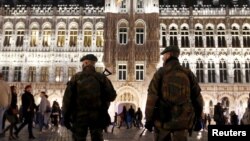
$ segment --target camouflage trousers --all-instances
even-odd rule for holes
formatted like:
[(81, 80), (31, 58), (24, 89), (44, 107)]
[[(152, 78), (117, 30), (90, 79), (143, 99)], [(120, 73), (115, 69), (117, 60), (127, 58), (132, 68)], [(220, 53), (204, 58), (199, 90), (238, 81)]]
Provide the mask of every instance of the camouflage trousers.
[(155, 136), (154, 134), (155, 141), (187, 141), (188, 135), (188, 131), (186, 130), (171, 131), (159, 128), (160, 129), (155, 129)]
[(73, 141), (86, 141), (87, 136), (88, 132), (88, 128), (90, 130), (91, 140), (92, 141), (101, 141), (105, 140), (103, 138), (103, 129), (99, 128), (90, 127), (86, 126), (87, 127), (83, 127), (76, 129), (74, 129), (73, 132), (72, 137), (73, 135)]

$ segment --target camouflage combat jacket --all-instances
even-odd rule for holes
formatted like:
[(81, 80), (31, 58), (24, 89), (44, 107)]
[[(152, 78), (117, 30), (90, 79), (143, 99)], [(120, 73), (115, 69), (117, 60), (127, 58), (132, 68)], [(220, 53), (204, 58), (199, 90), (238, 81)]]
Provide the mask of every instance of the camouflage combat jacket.
[[(73, 126), (84, 126), (87, 124), (94, 124), (98, 123), (98, 121), (102, 120), (102, 117), (100, 117), (100, 110), (104, 110), (103, 109), (107, 110), (109, 107), (109, 103), (115, 100), (116, 96), (116, 92), (113, 87), (112, 83), (110, 81), (104, 74), (96, 72), (94, 67), (92, 66), (87, 66), (89, 67), (84, 67), (82, 72), (79, 72), (73, 76), (72, 76), (71, 80), (67, 83), (67, 87), (64, 94), (63, 101), (63, 106), (62, 113), (63, 111), (63, 116), (68, 120), (70, 119), (73, 124)], [(90, 77), (92, 81), (88, 81), (83, 83), (80, 81), (84, 81), (83, 78), (87, 78)], [(84, 84), (84, 86), (79, 86), (78, 82)], [(83, 98), (82, 95), (86, 95)]]
[[(155, 121), (159, 120), (159, 117), (157, 117), (159, 114), (157, 110), (159, 103), (159, 99), (162, 99), (162, 95), (164, 95), (164, 88), (161, 87), (166, 86), (162, 84), (162, 79), (167, 75), (168, 71), (169, 70), (176, 66), (181, 67), (182, 71), (183, 69), (185, 73), (188, 76), (189, 82), (190, 87), (190, 91), (186, 91), (191, 93), (190, 94), (186, 94), (190, 96), (190, 103), (186, 103), (188, 104), (184, 106), (186, 107), (190, 107), (190, 110), (193, 110), (196, 115), (197, 116), (201, 116), (202, 111), (203, 107), (203, 99), (200, 93), (201, 90), (196, 79), (194, 75), (190, 69), (183, 68), (180, 64), (177, 58), (171, 57), (168, 61), (163, 64), (165, 65), (157, 70), (157, 71), (154, 75), (149, 85), (147, 98), (145, 116), (146, 114), (146, 121), (153, 121), (156, 127), (157, 122)], [(171, 128), (172, 124), (170, 122), (171, 126), (167, 127), (167, 128)], [(181, 124), (183, 123), (179, 123), (177, 124)]]

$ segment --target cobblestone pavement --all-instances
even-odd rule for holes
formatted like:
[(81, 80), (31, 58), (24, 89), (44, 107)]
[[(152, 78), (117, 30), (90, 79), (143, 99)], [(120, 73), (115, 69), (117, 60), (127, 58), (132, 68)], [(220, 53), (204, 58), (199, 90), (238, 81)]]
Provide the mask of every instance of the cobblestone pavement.
[[(115, 127), (113, 133), (111, 133), (112, 126), (108, 129), (108, 133), (104, 133), (104, 137), (105, 141), (153, 141), (153, 133), (147, 132), (145, 131), (143, 135), (140, 137), (141, 132), (142, 134), (143, 129), (137, 129), (135, 128), (127, 129), (124, 127), (120, 128), (120, 129)], [(71, 136), (71, 132), (65, 128), (64, 127), (60, 127), (56, 130), (52, 128), (41, 133), (39, 133), (37, 128), (34, 128), (34, 136), (37, 138), (32, 141), (72, 141)], [(194, 132), (192, 136), (193, 137), (189, 137), (188, 141), (207, 141), (207, 133), (206, 131), (202, 131), (200, 132)], [(27, 127), (24, 127), (22, 131), (20, 132), (19, 137), (16, 141), (25, 141), (29, 140), (28, 138)], [(0, 141), (9, 141), (8, 137), (8, 133), (6, 133), (5, 137), (1, 138), (0, 137)], [(90, 141), (90, 137), (89, 135), (87, 141)]]

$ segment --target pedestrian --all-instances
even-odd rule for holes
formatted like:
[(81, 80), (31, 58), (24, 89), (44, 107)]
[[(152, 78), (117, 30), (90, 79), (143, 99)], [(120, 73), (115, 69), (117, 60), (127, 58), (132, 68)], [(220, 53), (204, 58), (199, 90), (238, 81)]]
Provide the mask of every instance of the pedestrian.
[(64, 125), (69, 129), (71, 129), (74, 141), (86, 141), (86, 138), (89, 128), (90, 132), (92, 141), (103, 141), (103, 130), (111, 123), (110, 118), (108, 114), (108, 110), (110, 103), (115, 100), (116, 96), (116, 92), (114, 89), (112, 84), (108, 78), (102, 73), (96, 72), (95, 65), (97, 61), (97, 57), (92, 54), (87, 54), (81, 58), (82, 66), (82, 71), (75, 74), (67, 84), (67, 88), (66, 89), (63, 98), (63, 104), (62, 109), (64, 120)]
[(55, 128), (55, 132), (58, 128), (60, 119), (61, 119), (61, 109), (59, 103), (57, 101), (53, 101), (51, 115), (50, 114), (51, 120), (51, 122)]
[(43, 91), (40, 93), (41, 100), (38, 108), (38, 118), (39, 128), (40, 134), (42, 131), (44, 130), (42, 130), (45, 125), (46, 127), (44, 120), (45, 122), (45, 116), (47, 105), (47, 99), (45, 95), (47, 94)]
[(142, 120), (142, 116), (143, 118), (142, 112), (140, 108), (139, 106), (135, 114), (136, 124), (136, 126), (139, 130), (141, 126), (142, 127), (143, 127)]
[(192, 71), (181, 66), (178, 59), (180, 53), (180, 49), (176, 46), (167, 46), (161, 53), (163, 56), (163, 67), (159, 68), (153, 77), (149, 85), (148, 91), (148, 95), (146, 105), (146, 112), (145, 110), (146, 120), (145, 127), (150, 131), (155, 130), (155, 141), (187, 141), (188, 130), (192, 127), (195, 119), (200, 119), (202, 114), (203, 106), (203, 99), (200, 93), (201, 89)]
[(208, 125), (211, 125), (211, 118), (210, 114), (207, 114)]
[(10, 107), (11, 103), (12, 96), (11, 95), (11, 91), (9, 86), (7, 82), (4, 81), (4, 77), (2, 73), (0, 73), (0, 93), (1, 91), (0, 96), (0, 137), (3, 137), (4, 136), (3, 129), (3, 122), (6, 122), (4, 121), (3, 120), (4, 114), (6, 110)]
[(16, 132), (13, 133), (15, 134), (17, 138), (19, 133), (22, 129), (22, 128), (28, 124), (28, 127), (29, 139), (35, 139), (34, 135), (33, 134), (32, 127), (33, 129), (33, 122), (35, 111), (36, 106), (35, 104), (34, 97), (31, 92), (32, 92), (32, 86), (30, 85), (26, 85), (24, 90), (24, 94), (23, 92), (21, 99), (22, 97), (22, 110), (24, 121), (18, 128)]
[(16, 86), (12, 86), (10, 87), (12, 96), (11, 104), (7, 111), (6, 110), (5, 115), (6, 119), (10, 122), (10, 125), (4, 129), (4, 133), (9, 130), (9, 140), (16, 139), (15, 135), (14, 137), (13, 134), (13, 129), (14, 127), (17, 131), (17, 127), (16, 125), (18, 121), (18, 117), (17, 116), (18, 112), (17, 99)]

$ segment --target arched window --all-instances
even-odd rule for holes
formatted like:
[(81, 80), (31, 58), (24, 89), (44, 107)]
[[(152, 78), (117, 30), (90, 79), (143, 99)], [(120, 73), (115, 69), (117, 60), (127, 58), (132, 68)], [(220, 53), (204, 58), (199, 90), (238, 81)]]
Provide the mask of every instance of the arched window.
[(119, 24), (118, 27), (118, 39), (119, 43), (125, 45), (123, 44), (127, 44), (128, 40), (128, 24), (124, 22), (123, 22)]
[(204, 67), (203, 62), (199, 59), (196, 63), (196, 74), (198, 82), (202, 82), (203, 84), (204, 80)]
[(181, 47), (190, 47), (189, 42), (189, 31), (187, 27), (185, 26), (184, 25), (181, 29)]
[(58, 27), (57, 36), (57, 47), (63, 47), (65, 44), (65, 38), (66, 30), (65, 26), (61, 25)]
[(161, 45), (162, 47), (166, 47), (167, 45), (167, 34), (166, 27), (162, 25), (161, 26)]
[(208, 69), (208, 82), (211, 83), (215, 83), (215, 65), (213, 61), (211, 59), (208, 63), (208, 67), (207, 65)]
[(219, 64), (220, 79), (221, 84), (222, 83), (226, 83), (227, 81), (227, 67), (226, 62), (222, 59)]
[(195, 29), (194, 33), (195, 35), (195, 47), (203, 47), (203, 39), (202, 38), (203, 34), (203, 30), (200, 26), (196, 26)]
[(249, 83), (250, 83), (250, 61), (248, 58), (247, 61), (245, 63), (245, 70), (246, 82)]
[(241, 83), (242, 82), (241, 75), (241, 67), (239, 61), (236, 59), (234, 62), (234, 82), (237, 83)]
[(228, 47), (226, 45), (225, 32), (225, 28), (221, 26), (219, 26), (217, 30), (218, 42), (218, 47)]
[(93, 33), (92, 29), (93, 31), (92, 26), (88, 25), (84, 27), (84, 33), (83, 31), (84, 35), (84, 47), (91, 47), (92, 45), (92, 37)]
[(187, 59), (184, 59), (182, 63), (182, 66), (189, 69), (190, 67), (189, 68), (189, 63)]
[(239, 32), (239, 28), (236, 26), (232, 26), (231, 32), (232, 38), (232, 47), (240, 47)]
[(215, 47), (214, 40), (214, 29), (210, 26), (209, 25), (206, 29), (206, 33), (205, 31), (206, 35), (206, 41), (207, 47)]
[(136, 24), (136, 31), (135, 32), (136, 36), (135, 34), (136, 40), (136, 44), (139, 45), (143, 45), (144, 44), (145, 36), (145, 25), (142, 23), (140, 22)]
[(78, 29), (77, 25), (72, 25), (70, 28), (69, 46), (72, 47), (76, 47), (77, 45), (78, 30)]
[(17, 35), (16, 42), (16, 47), (22, 47), (24, 42), (23, 43), (24, 39), (24, 33), (25, 29), (24, 25), (19, 25), (21, 26), (18, 26), (16, 30), (18, 31), (16, 31)]
[(5, 27), (4, 32), (4, 40), (3, 45), (4, 47), (8, 47), (11, 46), (11, 39), (13, 31), (13, 28), (9, 26), (7, 27)]
[(104, 45), (104, 39), (103, 35), (104, 33), (103, 26), (98, 26), (96, 30), (96, 46), (99, 47), (103, 47)]
[(178, 36), (177, 33), (177, 28), (175, 26), (171, 26), (169, 29), (170, 43), (169, 45), (172, 46), (178, 46), (178, 42), (177, 37)]
[(30, 43), (30, 47), (36, 47), (38, 44), (39, 30), (38, 25), (33, 25), (31, 28), (31, 34)]
[(51, 25), (47, 25), (43, 27), (43, 39), (42, 43), (43, 47), (50, 47), (51, 45), (51, 38), (52, 34), (51, 29)]
[(243, 46), (246, 47), (250, 47), (250, 27), (248, 26), (244, 26), (242, 30), (243, 42)]

